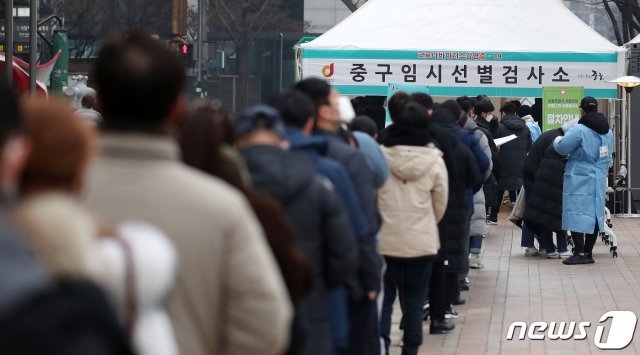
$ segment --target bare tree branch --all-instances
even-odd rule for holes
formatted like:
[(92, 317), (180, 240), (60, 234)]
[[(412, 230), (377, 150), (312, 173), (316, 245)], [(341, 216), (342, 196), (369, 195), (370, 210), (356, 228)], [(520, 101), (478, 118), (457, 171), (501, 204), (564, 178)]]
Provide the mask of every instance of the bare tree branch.
[(612, 23), (613, 28), (616, 38), (617, 43), (620, 47), (624, 44), (619, 30), (617, 21), (609, 5), (607, 0), (603, 0), (603, 4), (605, 8), (605, 10)]
[(354, 12), (365, 3), (368, 1), (366, 0), (342, 0), (342, 1), (347, 8), (352, 12)]

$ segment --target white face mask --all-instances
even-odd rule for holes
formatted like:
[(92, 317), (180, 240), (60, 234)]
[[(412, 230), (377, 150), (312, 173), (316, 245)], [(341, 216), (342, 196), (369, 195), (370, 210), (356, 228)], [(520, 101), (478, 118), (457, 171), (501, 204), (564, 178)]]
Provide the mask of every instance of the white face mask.
[(493, 118), (493, 114), (488, 114), (490, 115), (487, 115), (486, 119), (487, 121), (491, 121)]

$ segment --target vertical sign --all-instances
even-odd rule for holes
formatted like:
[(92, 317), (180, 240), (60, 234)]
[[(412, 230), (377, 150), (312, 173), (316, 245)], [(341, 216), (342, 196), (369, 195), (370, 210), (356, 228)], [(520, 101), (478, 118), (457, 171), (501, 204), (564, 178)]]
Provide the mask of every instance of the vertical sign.
[(559, 128), (565, 123), (580, 118), (579, 104), (583, 97), (584, 91), (584, 87), (543, 87), (543, 131)]
[(68, 39), (66, 30), (55, 30), (53, 37), (53, 53), (55, 54), (58, 50), (62, 51), (60, 56), (54, 65), (51, 76), (51, 90), (55, 93), (61, 93), (64, 87), (69, 86), (68, 79), (69, 53)]

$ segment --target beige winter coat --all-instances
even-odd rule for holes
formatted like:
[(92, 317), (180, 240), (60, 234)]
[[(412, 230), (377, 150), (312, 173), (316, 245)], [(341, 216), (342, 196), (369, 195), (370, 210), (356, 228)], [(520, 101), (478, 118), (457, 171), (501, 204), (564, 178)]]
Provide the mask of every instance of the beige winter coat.
[(180, 263), (176, 285), (168, 303), (169, 315), (176, 333), (180, 353), (186, 355), (255, 355), (280, 355), (288, 344), (292, 310), (282, 278), (259, 226), (243, 197), (223, 182), (189, 168), (178, 161), (179, 152), (175, 142), (168, 137), (137, 134), (110, 134), (102, 137), (100, 156), (92, 166), (86, 193), (86, 203), (95, 214), (110, 223), (131, 219), (149, 223), (161, 229), (175, 245)]
[(390, 178), (379, 192), (378, 202), (383, 221), (381, 230), (380, 253), (386, 256), (401, 257), (407, 258), (436, 255), (440, 245), (437, 223), (441, 220), (446, 210), (448, 198), (448, 176), (441, 152), (432, 145), (427, 147), (405, 146), (383, 147), (383, 151), (392, 173)]

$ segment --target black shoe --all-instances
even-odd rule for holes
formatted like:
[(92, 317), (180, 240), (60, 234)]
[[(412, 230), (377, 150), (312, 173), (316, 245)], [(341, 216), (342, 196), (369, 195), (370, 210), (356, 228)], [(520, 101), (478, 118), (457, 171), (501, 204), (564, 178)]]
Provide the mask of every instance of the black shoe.
[(429, 303), (425, 303), (423, 306), (423, 321), (427, 321), (430, 315), (430, 307)]
[(450, 332), (455, 329), (455, 324), (447, 322), (448, 321), (440, 321), (432, 319), (430, 325), (430, 334), (445, 334)]
[(450, 306), (448, 310), (445, 313), (445, 319), (455, 319), (459, 318), (459, 313), (453, 309), (454, 308)]
[(572, 265), (589, 264), (594, 262), (593, 259), (589, 259), (587, 256), (576, 253), (575, 254), (568, 258), (562, 261), (563, 264), (568, 265)]
[(455, 306), (467, 304), (465, 300), (458, 297), (458, 298), (450, 303), (453, 305), (457, 305)]
[(462, 284), (459, 288), (460, 291), (468, 291), (470, 288), (468, 283), (466, 282)]

